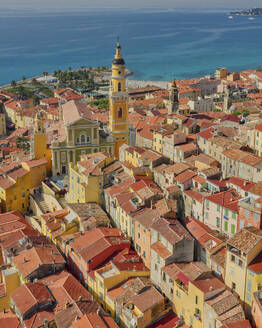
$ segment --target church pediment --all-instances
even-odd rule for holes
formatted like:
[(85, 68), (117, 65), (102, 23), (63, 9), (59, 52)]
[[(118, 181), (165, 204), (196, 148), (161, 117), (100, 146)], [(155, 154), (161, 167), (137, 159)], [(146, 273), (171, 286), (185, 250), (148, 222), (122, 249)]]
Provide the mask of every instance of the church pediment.
[(75, 126), (79, 127), (82, 126), (99, 126), (98, 122), (93, 121), (86, 119), (80, 118), (80, 119), (69, 125), (72, 126), (70, 127)]

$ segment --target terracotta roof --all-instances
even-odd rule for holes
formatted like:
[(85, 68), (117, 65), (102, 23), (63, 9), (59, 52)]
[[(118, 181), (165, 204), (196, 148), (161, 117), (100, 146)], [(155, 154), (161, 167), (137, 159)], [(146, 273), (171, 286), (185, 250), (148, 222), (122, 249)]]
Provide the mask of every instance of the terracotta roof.
[(206, 179), (200, 176), (195, 176), (195, 178), (194, 176), (192, 180), (197, 182), (198, 183), (202, 184), (206, 183)]
[(59, 252), (55, 245), (50, 245), (46, 246), (36, 246), (21, 253), (17, 256), (12, 258), (12, 261), (14, 265), (22, 275), (24, 278), (31, 274), (41, 266), (48, 265), (52, 266), (56, 263), (57, 264), (64, 264), (65, 260)]
[(254, 155), (252, 154), (247, 154), (247, 155), (241, 158), (240, 161), (241, 162), (251, 166), (254, 166), (262, 161), (262, 158)]
[(132, 297), (130, 301), (143, 313), (144, 313), (148, 310), (153, 308), (156, 305), (162, 302), (164, 302), (164, 297), (158, 292), (156, 288), (152, 286), (143, 292), (139, 294)]
[(81, 119), (84, 119), (89, 120), (93, 122), (92, 115), (92, 113), (85, 104), (72, 100), (63, 105), (62, 106), (63, 116), (64, 122), (67, 126), (67, 124), (71, 124)]
[(0, 327), (3, 328), (22, 328), (22, 325), (19, 320), (17, 316), (10, 311), (12, 310), (5, 310), (5, 312), (1, 312), (0, 315)]
[(100, 316), (98, 313), (94, 312), (86, 314), (83, 316), (79, 320), (72, 322), (72, 328), (117, 328), (118, 326), (111, 317), (103, 315)]
[(239, 211), (238, 204), (238, 202), (241, 198), (241, 196), (237, 193), (235, 189), (230, 189), (225, 191), (224, 191), (214, 194), (205, 197), (205, 199), (211, 202), (219, 205), (228, 209), (232, 211), (237, 212)]
[(203, 198), (204, 198), (202, 194), (199, 192), (192, 190), (186, 190), (185, 189), (184, 194), (197, 201), (201, 203), (203, 202)]
[(234, 115), (228, 114), (230, 115), (225, 115), (221, 120), (221, 122), (228, 121), (239, 123), (240, 122), (240, 118)]
[(47, 164), (47, 160), (45, 158), (41, 158), (41, 159), (26, 161), (24, 162), (31, 168), (38, 166), (45, 165)]
[[(213, 309), (213, 310), (217, 315), (218, 317), (222, 315), (227, 313), (233, 309), (239, 306), (239, 302), (237, 298), (228, 290), (225, 290), (221, 293), (220, 293), (205, 302)], [(243, 314), (243, 309), (242, 312)]]
[(177, 148), (181, 151), (184, 152), (196, 151), (197, 150), (197, 146), (193, 143), (187, 143), (189, 144), (185, 144), (174, 146)]
[(223, 328), (251, 328), (251, 324), (250, 324), (249, 320), (237, 320), (239, 321), (231, 322), (227, 323), (220, 327)]
[(211, 269), (206, 266), (203, 262), (190, 262), (188, 263), (174, 263), (167, 265), (166, 266), (162, 268), (162, 271), (166, 273), (172, 280), (176, 280), (179, 273), (183, 273), (183, 275), (187, 277), (190, 281), (193, 281), (200, 278), (202, 275), (207, 273), (209, 274), (211, 273)]
[(46, 306), (51, 305), (55, 301), (54, 300), (51, 294), (48, 289), (44, 284), (40, 283), (36, 282), (38, 283), (27, 283), (17, 288), (11, 295), (12, 299), (22, 316), (26, 315), (28, 311), (32, 310), (37, 306), (41, 305), (42, 306)]
[(169, 213), (172, 212), (176, 213), (177, 211), (177, 201), (175, 200), (163, 198), (163, 199), (160, 200), (156, 202), (155, 206), (160, 216), (164, 216)]
[(135, 220), (139, 222), (141, 225), (147, 229), (150, 229), (155, 219), (159, 218), (160, 216), (158, 211), (153, 209), (146, 208), (134, 215)]
[(225, 269), (226, 261), (226, 247), (223, 247), (211, 255), (211, 260), (215, 262), (218, 265)]
[(262, 273), (262, 252), (260, 252), (252, 261), (248, 266), (248, 269), (256, 273)]
[(245, 227), (237, 233), (230, 239), (228, 240), (228, 244), (232, 246), (237, 249), (239, 249), (245, 253), (247, 254), (262, 238), (262, 230), (257, 229), (254, 227)]
[(250, 193), (257, 195), (262, 196), (262, 182), (259, 182), (257, 183), (252, 186), (251, 187), (249, 190)]
[(184, 239), (190, 240), (194, 240), (193, 239), (190, 234), (182, 225), (178, 220), (175, 220), (169, 221), (165, 219), (161, 218), (156, 220), (155, 220), (151, 228), (152, 229), (156, 231), (172, 245), (174, 245), (180, 241)]
[(106, 189), (105, 188), (105, 192), (109, 194), (112, 197), (116, 196), (116, 195), (121, 193), (127, 191), (130, 185), (134, 183), (133, 177), (129, 179), (124, 181), (116, 185), (113, 185), (113, 186)]
[(155, 251), (161, 258), (165, 259), (171, 256), (172, 254), (167, 248), (167, 247), (163, 245), (160, 241), (157, 241), (157, 242), (151, 245), (151, 249)]
[(178, 322), (179, 321), (179, 317), (177, 316), (172, 312), (169, 313), (165, 315), (166, 316), (160, 318), (159, 320), (152, 324), (147, 327), (151, 328), (174, 328)]
[(193, 171), (188, 169), (189, 170), (187, 170), (175, 177), (175, 179), (178, 183), (182, 183), (182, 184), (193, 178), (197, 174)]
[(199, 137), (200, 137), (207, 140), (213, 137), (213, 133), (212, 133), (214, 130), (214, 128), (212, 127), (207, 129), (203, 131), (202, 131), (197, 134), (198, 136)]
[(184, 163), (174, 163), (176, 164), (166, 166), (165, 172), (168, 173), (175, 173), (173, 174), (178, 175), (185, 171), (192, 166), (189, 165)]
[(215, 291), (224, 290), (225, 288), (225, 284), (215, 277), (208, 277), (210, 278), (205, 278), (196, 280), (192, 282), (193, 285), (200, 290), (205, 294), (211, 294)]
[(9, 188), (15, 184), (16, 182), (7, 177), (6, 178), (2, 176), (0, 176), (0, 187), (5, 190)]
[(258, 124), (255, 128), (257, 130), (261, 132), (262, 132), (262, 123)]
[(227, 180), (227, 184), (232, 184), (246, 191), (249, 191), (250, 188), (255, 185), (255, 183), (251, 181), (247, 180), (237, 177), (232, 176), (228, 179), (230, 180)]

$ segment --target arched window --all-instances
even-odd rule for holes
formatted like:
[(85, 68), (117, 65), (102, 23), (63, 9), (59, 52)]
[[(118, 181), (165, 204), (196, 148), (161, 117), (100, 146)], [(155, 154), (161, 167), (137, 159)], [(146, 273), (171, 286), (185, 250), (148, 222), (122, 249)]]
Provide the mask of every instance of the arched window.
[(118, 110), (118, 118), (122, 118), (123, 114), (123, 112), (121, 106)]
[(118, 92), (122, 91), (121, 90), (121, 82), (119, 82), (118, 85)]
[(86, 142), (86, 136), (85, 135), (81, 135), (80, 140), (80, 141), (82, 144)]

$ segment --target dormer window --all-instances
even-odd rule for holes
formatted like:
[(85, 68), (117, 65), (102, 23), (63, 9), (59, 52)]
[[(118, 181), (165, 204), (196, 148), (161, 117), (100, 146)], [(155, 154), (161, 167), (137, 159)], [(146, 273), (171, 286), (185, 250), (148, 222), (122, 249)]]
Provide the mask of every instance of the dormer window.
[(119, 81), (118, 86), (118, 92), (121, 92), (121, 83)]

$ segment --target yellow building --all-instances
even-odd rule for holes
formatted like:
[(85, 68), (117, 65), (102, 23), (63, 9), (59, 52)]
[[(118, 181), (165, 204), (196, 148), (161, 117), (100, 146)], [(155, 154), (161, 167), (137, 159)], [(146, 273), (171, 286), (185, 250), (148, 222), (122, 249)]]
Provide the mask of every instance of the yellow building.
[(11, 293), (15, 290), (20, 286), (20, 281), (18, 273), (16, 269), (12, 267), (11, 267), (3, 269), (0, 273), (1, 277), (1, 281), (0, 285), (1, 285), (0, 306), (0, 312), (9, 308), (10, 298)]
[(104, 184), (103, 169), (114, 161), (114, 160), (109, 154), (105, 153), (92, 153), (94, 154), (82, 155), (81, 160), (74, 166), (71, 162), (69, 169), (69, 202), (74, 203), (78, 203), (95, 202), (99, 204), (103, 204), (103, 188)]
[(135, 327), (140, 328), (144, 328), (164, 315), (170, 311), (170, 307), (168, 303), (166, 303), (164, 296), (154, 287), (152, 286), (140, 291), (129, 299), (125, 300), (128, 301), (124, 304), (120, 318), (120, 325), (130, 328)]
[(55, 245), (59, 241), (61, 241), (61, 237), (70, 234), (76, 233), (78, 230), (79, 222), (76, 220), (71, 220), (71, 217), (69, 209), (62, 209), (51, 213), (47, 213), (42, 215), (41, 220), (41, 233), (45, 236), (49, 238)]
[(0, 192), (1, 208), (3, 212), (17, 210), (23, 213), (27, 211), (28, 207), (29, 195), (32, 189), (36, 188), (40, 186), (42, 181), (46, 178), (46, 167), (47, 161), (43, 157), (42, 159), (36, 160), (25, 161), (20, 164), (18, 163), (14, 163), (7, 167), (4, 171), (0, 176)]
[(162, 153), (163, 151), (163, 147), (164, 137), (168, 135), (170, 135), (174, 133), (174, 128), (170, 125), (165, 125), (161, 127), (153, 132), (153, 150), (158, 151), (156, 152)]
[(31, 148), (31, 152), (32, 158), (37, 160), (43, 158), (47, 159), (47, 174), (50, 174), (52, 169), (52, 153), (51, 149), (47, 147), (47, 137), (44, 130), (44, 123), (45, 115), (43, 111), (38, 111), (34, 119), (34, 133), (32, 136)]
[(252, 304), (252, 297), (253, 293), (257, 292), (262, 290), (262, 252), (260, 252), (257, 257), (255, 257), (253, 261), (250, 264), (247, 269), (247, 277), (245, 291), (245, 296), (246, 310), (249, 315), (251, 310)]
[(222, 78), (226, 78), (228, 73), (228, 69), (226, 68), (220, 68), (216, 70), (215, 73), (215, 78), (222, 79)]
[(121, 51), (120, 43), (118, 41), (117, 44), (116, 53), (112, 65), (112, 78), (110, 88), (110, 100), (109, 123), (109, 127), (111, 131), (115, 141), (115, 155), (118, 159), (119, 155), (119, 147), (124, 143), (128, 144), (129, 133), (128, 114), (128, 93), (126, 88), (125, 69), (125, 62), (122, 56)]
[(149, 277), (150, 274), (148, 269), (144, 266), (141, 260), (135, 260), (131, 263), (112, 263), (107, 265), (102, 268), (95, 271), (95, 280), (89, 279), (89, 286), (90, 290), (97, 299), (104, 309), (109, 310), (114, 317), (115, 309), (108, 295), (108, 291), (124, 281), (132, 277)]
[(192, 262), (190, 263), (173, 263), (162, 268), (163, 282), (161, 285), (161, 289), (173, 304), (174, 311), (182, 317), (186, 325), (196, 328), (200, 328), (204, 327), (204, 306), (206, 301), (225, 290), (225, 285), (220, 280), (213, 276), (209, 268), (202, 262)]
[(4, 113), (0, 113), (0, 135), (6, 135), (6, 120), (5, 115)]
[(261, 283), (262, 283), (261, 266), (262, 238), (262, 231), (254, 227), (246, 227), (229, 239), (227, 245), (226, 258), (225, 281), (226, 285), (233, 291), (238, 294), (245, 307), (246, 313), (249, 314), (252, 296), (252, 293), (258, 290)]

